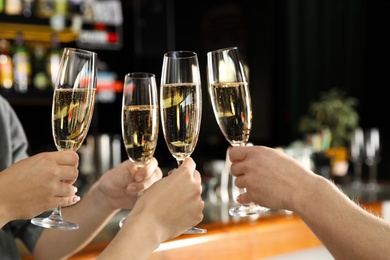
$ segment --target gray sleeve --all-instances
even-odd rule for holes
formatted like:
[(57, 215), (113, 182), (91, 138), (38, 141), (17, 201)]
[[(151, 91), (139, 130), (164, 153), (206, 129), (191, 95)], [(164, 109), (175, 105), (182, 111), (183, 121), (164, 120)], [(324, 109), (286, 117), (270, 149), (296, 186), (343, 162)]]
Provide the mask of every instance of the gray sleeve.
[[(18, 161), (27, 157), (28, 142), (22, 125), (14, 110), (12, 108), (8, 101), (0, 95), (0, 171), (1, 171)], [(14, 237), (18, 237), (22, 240), (29, 250), (32, 250), (43, 229), (32, 224), (31, 224), (29, 220), (18, 220), (16, 221), (12, 221), (6, 225), (10, 230)], [(44, 214), (48, 216), (48, 213)]]
[(8, 167), (14, 163), (28, 156), (27, 152), (28, 146), (28, 142), (22, 125), (20, 121), (15, 112), (7, 101), (1, 96), (0, 97), (0, 159), (0, 171)]

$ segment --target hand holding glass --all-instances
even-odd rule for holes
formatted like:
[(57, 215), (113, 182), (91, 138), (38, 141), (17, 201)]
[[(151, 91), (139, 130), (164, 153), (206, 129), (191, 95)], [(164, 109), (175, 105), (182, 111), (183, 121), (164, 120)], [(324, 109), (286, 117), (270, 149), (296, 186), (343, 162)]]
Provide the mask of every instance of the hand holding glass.
[[(191, 155), (197, 143), (200, 129), (202, 102), (201, 85), (199, 68), (197, 54), (189, 51), (175, 51), (164, 54), (161, 79), (160, 94), (161, 119), (163, 132), (168, 149), (176, 160), (179, 167), (184, 160)], [(206, 229), (191, 227), (185, 234), (200, 233), (205, 233)]]
[[(159, 125), (159, 115), (158, 98), (155, 75), (151, 73), (136, 72), (138, 73), (130, 73), (125, 76), (122, 103), (122, 136), (126, 151), (129, 158), (137, 167), (139, 169), (143, 168), (154, 154), (157, 144)], [(119, 224), (121, 228), (126, 218), (122, 218)], [(139, 197), (142, 193), (140, 191)]]
[[(209, 95), (212, 105), (215, 117), (222, 132), (227, 141), (233, 146), (245, 146), (248, 141), (252, 124), (252, 112), (250, 90), (243, 64), (237, 47), (233, 47), (212, 51), (207, 53), (207, 70)], [(240, 205), (230, 208), (229, 213), (233, 216), (247, 216), (261, 213), (270, 210), (253, 203)]]
[[(87, 134), (92, 119), (95, 102), (96, 85), (97, 75), (97, 54), (93, 52), (85, 50), (70, 48), (65, 48), (61, 60), (54, 91), (52, 107), (52, 131), (55, 144), (58, 150), (70, 150), (77, 151), (82, 144)], [(53, 228), (65, 230), (75, 230), (79, 228), (77, 224), (65, 221), (62, 216), (61, 211), (61, 207), (57, 207), (48, 218), (33, 218), (30, 222), (36, 225), (47, 228)]]

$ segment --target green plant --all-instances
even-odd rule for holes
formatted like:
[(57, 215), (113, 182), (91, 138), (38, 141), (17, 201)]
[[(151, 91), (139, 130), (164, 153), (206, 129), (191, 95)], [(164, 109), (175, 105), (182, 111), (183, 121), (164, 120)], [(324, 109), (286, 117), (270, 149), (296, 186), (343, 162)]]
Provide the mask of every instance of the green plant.
[(321, 93), (319, 100), (310, 103), (307, 115), (302, 116), (299, 122), (298, 128), (299, 132), (306, 135), (320, 133), (329, 128), (331, 135), (331, 141), (330, 146), (333, 147), (348, 146), (349, 144), (352, 132), (359, 124), (359, 115), (357, 112), (356, 108), (359, 102), (356, 98), (346, 96), (345, 92), (337, 88), (333, 88), (328, 91)]

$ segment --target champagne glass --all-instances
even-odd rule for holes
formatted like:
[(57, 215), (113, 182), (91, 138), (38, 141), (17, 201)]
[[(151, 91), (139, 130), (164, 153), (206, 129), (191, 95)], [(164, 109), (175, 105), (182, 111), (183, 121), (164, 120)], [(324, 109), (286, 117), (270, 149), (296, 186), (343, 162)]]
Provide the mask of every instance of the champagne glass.
[[(121, 117), (122, 127), (122, 135), (125, 149), (129, 158), (136, 166), (139, 169), (143, 168), (154, 154), (157, 144), (159, 125), (158, 97), (155, 76), (153, 73), (136, 72), (134, 73), (129, 73), (125, 76), (122, 103), (122, 113)], [(126, 217), (123, 217), (119, 223), (121, 228), (126, 218)], [(138, 195), (142, 195), (142, 191)]]
[(365, 162), (368, 167), (369, 167), (369, 178), (368, 182), (367, 187), (370, 190), (376, 191), (380, 189), (380, 187), (377, 181), (377, 167), (380, 160), (381, 147), (380, 146), (380, 134), (378, 128), (370, 128), (365, 134), (365, 141), (366, 157)]
[(357, 127), (353, 132), (350, 145), (350, 159), (354, 166), (354, 175), (352, 185), (353, 188), (360, 188), (363, 186), (362, 179), (362, 163), (364, 160), (365, 156), (365, 152), (364, 133), (362, 129), (363, 128)]
[[(207, 53), (207, 74), (209, 95), (217, 122), (226, 140), (233, 146), (245, 146), (248, 141), (251, 129), (252, 112), (250, 91), (244, 67), (240, 57), (239, 51), (237, 47), (232, 47), (211, 51)], [(230, 216), (248, 216), (262, 213), (270, 209), (262, 207), (253, 203), (242, 205), (237, 205), (229, 209)], [(229, 160), (228, 155), (226, 160)]]
[[(161, 79), (160, 96), (160, 107), (162, 127), (165, 140), (169, 150), (176, 160), (179, 167), (184, 160), (191, 155), (194, 150), (197, 143), (200, 129), (202, 104), (201, 84), (197, 53), (189, 51), (173, 51), (164, 54)], [(185, 232), (186, 234), (201, 233), (205, 233), (207, 230), (193, 227)]]
[[(77, 151), (82, 144), (88, 132), (93, 114), (95, 101), (97, 70), (97, 54), (93, 52), (85, 50), (72, 48), (64, 48), (56, 81), (54, 90), (52, 108), (52, 133), (56, 147), (59, 151), (68, 150)], [(61, 207), (57, 207), (48, 218), (34, 218), (30, 221), (36, 225), (47, 228), (52, 228), (64, 230), (75, 230), (80, 227), (76, 224), (64, 220), (61, 213)]]

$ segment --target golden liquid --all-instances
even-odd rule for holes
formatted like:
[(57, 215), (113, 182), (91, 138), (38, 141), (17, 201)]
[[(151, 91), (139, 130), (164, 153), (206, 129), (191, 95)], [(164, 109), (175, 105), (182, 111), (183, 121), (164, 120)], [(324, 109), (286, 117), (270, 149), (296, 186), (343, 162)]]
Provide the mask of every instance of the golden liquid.
[(144, 164), (153, 156), (157, 143), (159, 125), (158, 106), (148, 105), (137, 105), (133, 106), (124, 106), (122, 109), (122, 131), (125, 148), (129, 158), (131, 160), (137, 164)]
[(52, 112), (52, 128), (55, 144), (58, 150), (78, 150), (83, 142), (86, 136), (92, 119), (95, 101), (95, 89), (56, 89), (54, 92)]
[(192, 84), (171, 84), (169, 85), (162, 85), (161, 100), (162, 111), (161, 115), (162, 119), (162, 126), (166, 142), (169, 149), (172, 154), (176, 159), (181, 160), (191, 155), (197, 143), (200, 129), (201, 115), (201, 96), (200, 85)]
[(218, 124), (225, 138), (229, 141), (231, 145), (235, 145), (246, 144), (249, 138), (251, 127), (252, 112), (250, 96), (247, 83), (239, 82), (233, 82), (231, 83), (220, 83), (211, 85), (209, 91), (214, 113)]

